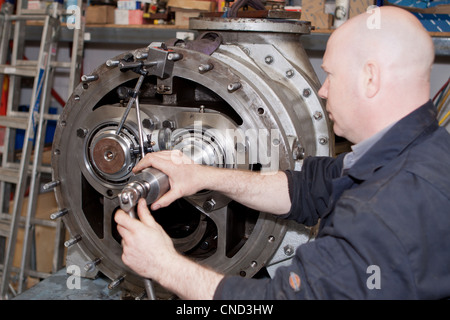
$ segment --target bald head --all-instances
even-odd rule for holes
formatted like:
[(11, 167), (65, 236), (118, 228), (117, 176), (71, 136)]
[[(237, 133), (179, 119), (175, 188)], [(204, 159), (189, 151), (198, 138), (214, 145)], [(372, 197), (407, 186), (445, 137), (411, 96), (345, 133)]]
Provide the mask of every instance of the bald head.
[(333, 34), (330, 40), (341, 44), (339, 51), (357, 63), (363, 63), (370, 59), (377, 61), (383, 66), (397, 72), (399, 76), (405, 78), (407, 74), (415, 74), (415, 78), (419, 77), (428, 79), (430, 71), (434, 58), (434, 50), (432, 40), (418, 19), (410, 13), (405, 10), (395, 7), (387, 6), (372, 10), (357, 16), (346, 23)]
[[(417, 18), (405, 10), (390, 6), (385, 6), (354, 17), (335, 30), (329, 39), (323, 61), (323, 69), (329, 74), (319, 93), (322, 97), (327, 99), (327, 109), (334, 124), (336, 134), (344, 136), (352, 142), (357, 143), (369, 137), (390, 124), (402, 118), (429, 100), (430, 93), (429, 81), (431, 68), (434, 60), (434, 47), (430, 37)], [(337, 97), (339, 89), (342, 97)]]

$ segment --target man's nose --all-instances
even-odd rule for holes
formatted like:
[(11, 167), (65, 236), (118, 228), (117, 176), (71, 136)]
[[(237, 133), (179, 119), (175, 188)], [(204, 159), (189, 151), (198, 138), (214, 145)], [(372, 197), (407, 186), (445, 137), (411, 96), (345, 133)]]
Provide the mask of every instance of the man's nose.
[(322, 85), (318, 92), (318, 95), (323, 99), (327, 99), (328, 95), (328, 91), (327, 80), (325, 80), (325, 81)]

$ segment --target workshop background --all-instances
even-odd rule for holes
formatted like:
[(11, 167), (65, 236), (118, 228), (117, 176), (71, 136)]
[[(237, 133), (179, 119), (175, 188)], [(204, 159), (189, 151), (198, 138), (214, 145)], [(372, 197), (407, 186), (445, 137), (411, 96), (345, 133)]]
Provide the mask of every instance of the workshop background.
[[(130, 0), (90, 0), (84, 3), (82, 14), (86, 24), (81, 74), (89, 74), (108, 59), (130, 50), (143, 47), (154, 41), (164, 41), (171, 38), (194, 39), (197, 33), (189, 29), (189, 18), (197, 17), (206, 12), (223, 13), (230, 2), (222, 0), (213, 1), (157, 0), (134, 1)], [(396, 1), (384, 1), (384, 4), (398, 5), (410, 9), (422, 22), (432, 36), (436, 46), (436, 57), (432, 72), (430, 98), (434, 99), (448, 111), (450, 85), (448, 85), (450, 74), (450, 1), (417, 1), (400, 0)], [(289, 11), (301, 12), (301, 19), (310, 21), (315, 28), (310, 35), (301, 36), (301, 40), (321, 83), (325, 80), (325, 74), (320, 67), (326, 41), (336, 24), (335, 15), (336, 3), (341, 0), (295, 0), (293, 1), (267, 1), (266, 7)], [(34, 268), (41, 274), (52, 272), (55, 236), (54, 228), (40, 225), (35, 228), (35, 239), (33, 255)], [(69, 96), (69, 77), (68, 72), (58, 70), (53, 85), (50, 113), (60, 114)], [(59, 211), (53, 192), (40, 189), (36, 211), (36, 218), (50, 221), (50, 214)], [(349, 0), (348, 17), (364, 12), (371, 5), (381, 4), (381, 1), (361, 0)], [(45, 147), (43, 155), (43, 163), (49, 164), (51, 160), (51, 147), (56, 121), (49, 121), (45, 141)], [(59, 48), (57, 53), (59, 61), (71, 61), (71, 40), (68, 36)], [(36, 60), (39, 53), (40, 39), (35, 37), (26, 48), (24, 53), (28, 60)], [(21, 266), (21, 251), (24, 234), (22, 227), (18, 232), (13, 264), (16, 269)], [(25, 84), (20, 96), (20, 105), (27, 109), (32, 93), (32, 83)], [(28, 0), (28, 9), (44, 9), (49, 5), (48, 1)], [(4, 114), (9, 81), (6, 76), (2, 85), (3, 92), (0, 111)], [(38, 277), (29, 277), (25, 289), (30, 288), (42, 279)], [(62, 29), (64, 38), (64, 30), (69, 23), (73, 23), (73, 16), (69, 15), (64, 18)], [(77, 0), (66, 0), (63, 4), (66, 9), (77, 5)], [(3, 239), (0, 243), (0, 254), (4, 255), (7, 242)], [(4, 128), (0, 128), (0, 152), (3, 152), (3, 134)], [(39, 23), (29, 23), (31, 34), (39, 27)], [(13, 280), (10, 288), (17, 291), (17, 287)], [(450, 128), (448, 118), (442, 124)], [(21, 145), (17, 141), (16, 149), (20, 151)], [(0, 0), (1, 6), (6, 0)]]
[[(101, 1), (88, 1), (86, 9), (86, 23), (94, 31), (98, 28), (106, 28), (129, 34), (131, 39), (124, 37), (116, 41), (103, 38), (100, 32), (99, 38), (91, 39), (89, 27), (86, 33), (84, 47), (83, 72), (88, 74), (107, 59), (125, 51), (148, 45), (149, 42), (162, 40), (161, 35), (167, 29), (175, 31), (169, 34), (178, 38), (193, 39), (195, 34), (187, 28), (190, 17), (199, 16), (201, 12), (210, 11), (223, 11), (226, 1), (188, 1), (178, 0), (158, 1), (154, 0), (136, 1), (126, 1), (120, 0), (111, 4), (106, 0), (104, 5)], [(303, 12), (300, 19), (310, 21), (316, 28), (312, 35), (304, 38), (312, 38), (317, 34), (317, 46), (307, 50), (315, 70), (321, 82), (325, 79), (325, 74), (320, 67), (325, 46), (319, 37), (323, 34), (328, 34), (333, 27), (333, 21), (335, 6), (335, 0), (303, 0), (303, 8), (307, 7), (307, 14)], [(395, 0), (387, 3), (413, 8), (417, 8), (431, 12), (435, 12), (434, 8), (442, 8), (442, 13), (415, 13), (420, 18), (424, 25), (436, 38), (448, 43), (448, 34), (450, 30), (450, 1), (429, 1)], [(450, 66), (448, 57), (445, 53), (436, 57), (435, 63), (432, 71), (430, 95), (435, 94), (448, 79), (450, 72)], [(368, 6), (376, 4), (375, 0), (351, 0), (349, 10), (349, 17), (364, 12)], [(66, 75), (56, 75), (54, 88), (64, 101), (67, 99), (67, 87), (68, 79)], [(284, 6), (286, 10), (302, 10), (302, 0), (286, 1), (290, 6)], [(68, 48), (60, 47), (58, 53), (62, 59), (70, 60), (70, 52)], [(36, 57), (39, 49), (39, 43), (34, 48), (27, 48), (26, 55), (32, 57)], [(69, 0), (64, 3), (67, 7), (77, 2)], [(61, 104), (56, 100), (53, 104), (56, 108), (61, 108)], [(43, 1), (32, 0), (28, 3), (38, 3), (42, 6)], [(23, 102), (29, 101), (29, 96), (23, 95)], [(154, 31), (146, 32), (149, 28)], [(137, 42), (134, 38), (141, 38)]]

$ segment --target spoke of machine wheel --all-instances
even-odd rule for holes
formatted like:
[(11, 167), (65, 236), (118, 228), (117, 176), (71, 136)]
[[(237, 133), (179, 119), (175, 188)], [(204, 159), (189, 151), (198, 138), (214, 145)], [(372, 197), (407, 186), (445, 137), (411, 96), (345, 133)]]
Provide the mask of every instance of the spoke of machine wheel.
[(215, 253), (214, 252), (214, 256), (225, 256), (226, 250), (226, 235), (227, 221), (228, 211), (226, 206), (213, 212), (210, 216), (210, 217), (216, 225), (217, 229), (217, 249)]
[(103, 219), (104, 237), (105, 241), (113, 240), (117, 236), (117, 232), (114, 221), (112, 220), (114, 219), (113, 212), (114, 214), (116, 208), (119, 206), (119, 202), (117, 198), (109, 199), (111, 198), (104, 197), (103, 200)]
[(202, 239), (206, 232), (208, 223), (207, 222), (204, 218), (204, 216), (199, 215), (199, 220), (198, 225), (193, 233), (192, 233), (185, 237), (181, 238), (172, 238), (172, 240), (176, 249), (181, 252), (186, 252), (194, 248)]

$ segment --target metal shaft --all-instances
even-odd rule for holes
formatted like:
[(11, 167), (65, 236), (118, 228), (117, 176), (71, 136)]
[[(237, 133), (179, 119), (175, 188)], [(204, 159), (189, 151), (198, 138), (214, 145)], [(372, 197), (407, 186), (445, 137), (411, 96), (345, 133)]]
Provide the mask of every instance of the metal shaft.
[(140, 108), (139, 99), (137, 96), (135, 101), (136, 109), (136, 115), (138, 127), (139, 139), (140, 145), (141, 159), (143, 159), (145, 155), (144, 144), (143, 135), (143, 131), (142, 124), (140, 116)]
[(117, 136), (118, 135), (122, 129), (123, 126), (127, 118), (132, 106), (136, 100), (137, 95), (144, 80), (145, 76), (146, 75), (140, 75), (137, 83), (132, 94), (132, 95), (129, 100), (125, 111), (123, 116), (122, 117), (118, 127), (116, 131)]
[(144, 284), (147, 296), (149, 300), (156, 300), (156, 297), (152, 281), (151, 279), (144, 279)]
[(139, 218), (138, 217), (136, 213), (136, 212), (135, 208), (133, 208), (128, 211), (129, 216), (135, 219)]

